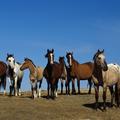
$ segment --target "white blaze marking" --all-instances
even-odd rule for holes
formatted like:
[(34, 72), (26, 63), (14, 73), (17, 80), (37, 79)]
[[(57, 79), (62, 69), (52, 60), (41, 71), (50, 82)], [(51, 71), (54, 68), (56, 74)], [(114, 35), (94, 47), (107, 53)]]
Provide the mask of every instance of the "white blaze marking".
[(72, 61), (71, 58), (72, 58), (70, 54), (69, 56), (69, 65), (71, 66), (72, 65)]
[(53, 55), (54, 54), (50, 53), (50, 62), (52, 65), (54, 61), (53, 60)]

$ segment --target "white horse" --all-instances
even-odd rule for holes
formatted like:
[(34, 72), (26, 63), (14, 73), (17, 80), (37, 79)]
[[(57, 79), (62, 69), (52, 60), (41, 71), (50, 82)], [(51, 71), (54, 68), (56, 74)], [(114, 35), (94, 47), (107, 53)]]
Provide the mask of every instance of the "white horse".
[(8, 64), (8, 73), (7, 71), (8, 76), (10, 79), (10, 95), (12, 95), (13, 88), (14, 90), (14, 95), (17, 96), (19, 95), (20, 97), (21, 93), (21, 89), (20, 91), (22, 79), (24, 74), (24, 72), (20, 70), (21, 64), (15, 61), (14, 55), (10, 54), (7, 54), (7, 56), (6, 60)]

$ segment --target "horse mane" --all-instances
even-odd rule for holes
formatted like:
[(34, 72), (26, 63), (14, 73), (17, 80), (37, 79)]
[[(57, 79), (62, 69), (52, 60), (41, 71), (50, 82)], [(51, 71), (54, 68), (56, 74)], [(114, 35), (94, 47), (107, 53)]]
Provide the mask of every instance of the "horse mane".
[(30, 61), (36, 68), (36, 66), (31, 59), (27, 58), (25, 58), (24, 61)]
[(80, 64), (78, 61), (73, 58), (73, 62), (77, 62), (75, 63)]
[(97, 54), (96, 52), (93, 58), (93, 60), (95, 60), (97, 56), (98, 58), (98, 55), (104, 53), (104, 48), (101, 52), (98, 48)]
[(20, 62), (15, 62), (20, 65), (22, 64)]

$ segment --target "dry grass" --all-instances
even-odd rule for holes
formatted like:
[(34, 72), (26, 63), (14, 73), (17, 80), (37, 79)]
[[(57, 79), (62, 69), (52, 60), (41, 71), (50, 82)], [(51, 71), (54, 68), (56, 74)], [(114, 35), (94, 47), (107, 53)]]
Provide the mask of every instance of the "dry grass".
[[(116, 109), (115, 107), (111, 108), (109, 108), (109, 104), (106, 105), (108, 105), (107, 110), (106, 112), (102, 112), (100, 109), (97, 111), (94, 110), (94, 101), (95, 101), (94, 97), (94, 93), (93, 91), (91, 95), (86, 94), (86, 90), (84, 90), (82, 95), (72, 95), (68, 96), (64, 95), (59, 95), (57, 99), (53, 100), (49, 99), (50, 100), (46, 99), (46, 92), (45, 90), (42, 94), (43, 97), (42, 98), (38, 98), (34, 100), (33, 101), (30, 97), (30, 93), (25, 93), (20, 97), (14, 97), (4, 96), (0, 95), (0, 120), (119, 120), (120, 118), (120, 109)], [(108, 94), (108, 97), (107, 101), (110, 101), (110, 97)], [(99, 101), (103, 102), (101, 96)]]

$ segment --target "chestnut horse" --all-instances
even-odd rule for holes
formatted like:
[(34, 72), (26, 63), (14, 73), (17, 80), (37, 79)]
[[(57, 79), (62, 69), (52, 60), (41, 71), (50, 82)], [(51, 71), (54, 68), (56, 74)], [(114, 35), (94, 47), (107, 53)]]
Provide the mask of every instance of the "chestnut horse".
[(5, 63), (2, 61), (0, 61), (0, 88), (3, 87), (4, 91), (4, 96), (6, 93), (6, 79), (7, 67), (6, 63)]
[[(117, 104), (118, 107), (120, 103), (119, 104), (120, 100), (120, 67), (117, 67), (117, 65), (109, 64), (107, 65), (104, 54), (104, 50), (100, 51), (99, 49), (95, 54), (93, 58), (94, 62), (94, 71), (92, 77), (94, 83), (95, 89), (95, 97), (96, 101), (95, 106), (96, 111), (98, 107), (99, 90), (99, 86), (102, 86), (103, 88), (103, 110), (106, 110), (106, 97), (107, 87), (109, 87), (110, 91), (114, 84), (116, 89), (116, 95), (115, 93), (117, 100), (116, 98), (117, 102), (116, 100)], [(111, 105), (114, 103), (112, 103), (113, 101), (113, 91), (111, 91)]]
[(79, 95), (80, 93), (80, 80), (88, 80), (90, 87), (89, 88), (89, 92), (88, 92), (90, 95), (91, 91), (91, 84), (92, 86), (91, 79), (94, 68), (94, 64), (92, 62), (88, 62), (81, 64), (76, 61), (73, 57), (73, 53), (70, 53), (70, 52), (66, 54), (66, 56), (70, 69), (70, 75), (73, 79), (77, 78), (78, 93)]
[[(47, 53), (45, 56), (48, 60), (48, 62), (44, 70), (44, 77), (46, 78), (48, 87), (47, 86), (48, 94), (48, 99), (49, 97), (49, 88), (51, 88), (51, 95), (52, 99), (54, 99), (56, 95), (57, 98), (58, 81), (61, 77), (64, 70), (64, 63), (58, 63), (54, 61), (54, 49), (50, 50), (48, 48)], [(56, 94), (54, 94), (54, 92), (56, 89)]]
[[(36, 98), (37, 97), (37, 93), (38, 93), (38, 96), (41, 97), (41, 87), (43, 76), (43, 68), (39, 67), (35, 67), (37, 66), (32, 62), (33, 61), (28, 58), (26, 58), (25, 57), (24, 62), (20, 68), (21, 71), (22, 69), (22, 71), (26, 69), (29, 69), (30, 73), (29, 76), (31, 83), (32, 97), (32, 98)], [(37, 83), (39, 83), (39, 90), (37, 91)]]

